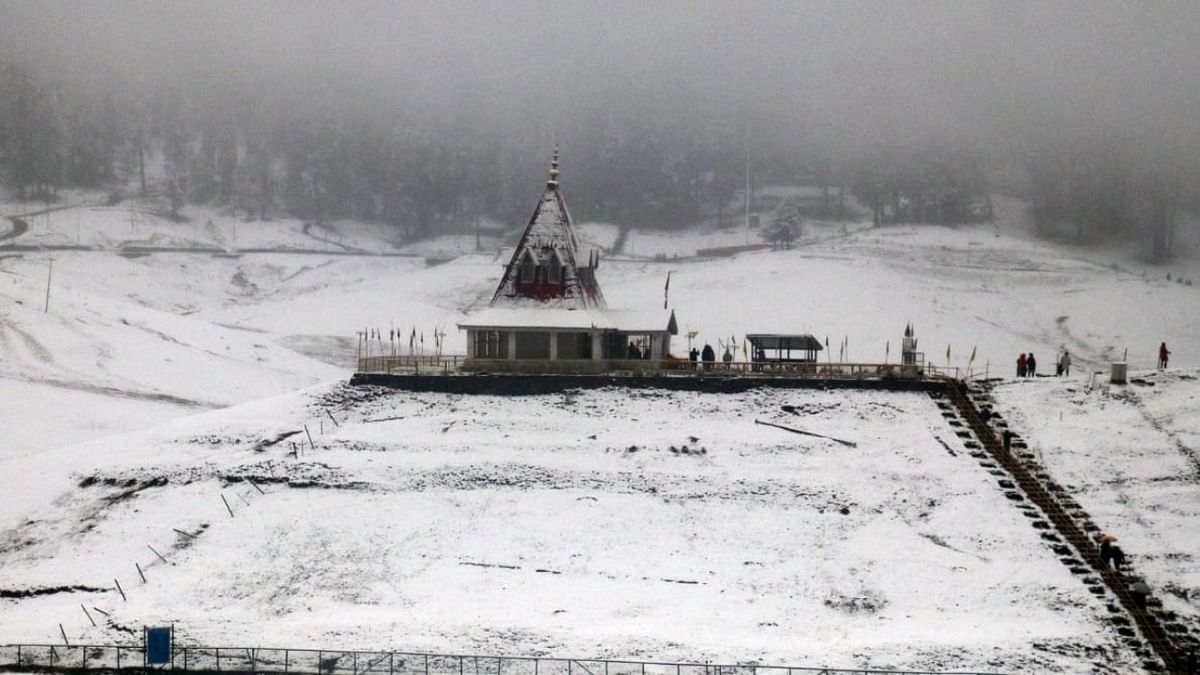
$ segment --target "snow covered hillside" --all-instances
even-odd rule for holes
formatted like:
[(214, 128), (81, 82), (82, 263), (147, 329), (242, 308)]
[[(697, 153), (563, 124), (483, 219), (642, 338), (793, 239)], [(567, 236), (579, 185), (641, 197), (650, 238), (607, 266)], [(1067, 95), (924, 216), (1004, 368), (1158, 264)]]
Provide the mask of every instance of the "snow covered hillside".
[(996, 387), (995, 398), (1044, 464), (1106, 531), (1119, 538), (1120, 545), (1169, 611), (1179, 613), (1183, 624), (1200, 631), (1200, 524), (1200, 371), (1194, 369), (1142, 374), (1126, 386), (1110, 385), (1101, 378), (1095, 386), (1086, 378), (1009, 382)]
[[(820, 665), (1057, 672), (1122, 672), (1138, 662), (1105, 619), (1104, 603), (1073, 577), (984, 469), (970, 457), (927, 395), (856, 392), (753, 392), (741, 395), (605, 391), (527, 398), (464, 397), (351, 389), (340, 384), (180, 420), (160, 428), (6, 462), (30, 486), (2, 508), (8, 534), (1, 545), (6, 583), (17, 588), (78, 587), (9, 603), (0, 617), (0, 634), (11, 640), (46, 640), (62, 621), (77, 642), (119, 639), (118, 628), (172, 621), (185, 639), (198, 644), (294, 644), (490, 653), (565, 654)], [(856, 449), (755, 424), (755, 419), (793, 424), (856, 441)], [(92, 629), (78, 607), (80, 601), (111, 613), (111, 625)], [(316, 449), (302, 432), (274, 442), (308, 424)], [(799, 417), (782, 412), (783, 402), (797, 407)], [(129, 601), (112, 588), (120, 579)]]
[[(364, 328), (381, 331), (370, 350), (391, 349), (390, 335), (418, 333), (427, 352), (442, 330), (451, 354), (466, 347), (454, 323), (489, 301), (506, 258), (494, 239), (483, 254), (463, 235), (399, 248), (386, 228), (340, 223), (318, 233), (298, 222), (240, 224), (197, 208), (185, 225), (120, 208), (86, 206), (28, 218), (29, 231), (0, 242), (0, 475), (9, 477), (0, 506), (0, 590), (79, 589), (0, 601), (0, 635), (6, 640), (53, 641), (59, 622), (80, 642), (125, 639), (118, 628), (86, 625), (79, 602), (111, 610), (117, 627), (171, 619), (192, 642), (462, 651), (1006, 671), (1127, 672), (1142, 662), (1103, 619), (1104, 604), (1066, 570), (922, 395), (804, 392), (729, 396), (613, 392), (514, 399), (367, 392), (361, 397), (336, 383), (348, 379)], [(1002, 222), (995, 226), (933, 227), (810, 224), (796, 249), (703, 260), (690, 255), (698, 248), (745, 238), (745, 232), (700, 228), (670, 237), (632, 233), (636, 254), (604, 259), (597, 273), (611, 307), (661, 308), (666, 273), (681, 332), (713, 344), (753, 332), (811, 332), (832, 346), (821, 358), (860, 362), (897, 361), (901, 331), (911, 321), (929, 362), (1011, 378), (1017, 353), (1033, 351), (1048, 371), (1061, 347), (1074, 355), (1073, 377), (1001, 382), (994, 394), (1003, 412), (1102, 527), (1118, 535), (1146, 579), (1191, 629), (1200, 624), (1195, 557), (1197, 397), (1200, 393), (1200, 288), (1175, 281), (1200, 276), (1192, 261), (1157, 269), (1121, 252), (1085, 251), (1032, 239), (1016, 202), (997, 200)], [(857, 440), (855, 450), (753, 424), (755, 417)], [(1121, 389), (1090, 377), (1127, 352), (1136, 383)], [(1173, 349), (1172, 372), (1149, 375), (1162, 340)], [(593, 223), (586, 236), (613, 246), (619, 227)], [(204, 247), (205, 251), (137, 253), (145, 245)], [(803, 421), (782, 415), (784, 401), (804, 410)], [(77, 241), (92, 250), (36, 250)], [(113, 577), (125, 584), (127, 603), (111, 590)]]

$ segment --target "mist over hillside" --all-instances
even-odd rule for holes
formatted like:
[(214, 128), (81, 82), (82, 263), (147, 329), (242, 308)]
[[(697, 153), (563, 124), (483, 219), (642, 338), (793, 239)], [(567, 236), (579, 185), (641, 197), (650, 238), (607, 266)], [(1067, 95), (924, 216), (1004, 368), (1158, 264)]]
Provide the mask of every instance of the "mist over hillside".
[[(857, 195), (877, 222), (959, 222), (988, 217), (991, 191), (1027, 197), (1043, 234), (1083, 243), (1127, 239), (1154, 260), (1167, 259), (1181, 228), (1194, 228), (1200, 181), (1198, 107), (1200, 7), (1188, 4), (974, 2), (969, 5), (796, 3), (462, 3), (449, 7), (388, 3), (53, 3), (9, 1), (0, 4), (0, 165), (5, 185), (19, 198), (52, 200), (63, 187), (103, 187), (159, 195), (164, 211), (187, 217), (186, 204), (229, 206), (256, 220), (285, 214), (313, 220), (349, 218), (394, 224), (408, 237), (468, 229), (485, 217), (515, 226), (528, 216), (527, 187), (539, 178), (554, 144), (562, 145), (565, 180), (577, 218), (662, 230), (737, 217), (748, 175), (751, 186), (803, 183)], [(818, 216), (849, 217), (827, 197)]]

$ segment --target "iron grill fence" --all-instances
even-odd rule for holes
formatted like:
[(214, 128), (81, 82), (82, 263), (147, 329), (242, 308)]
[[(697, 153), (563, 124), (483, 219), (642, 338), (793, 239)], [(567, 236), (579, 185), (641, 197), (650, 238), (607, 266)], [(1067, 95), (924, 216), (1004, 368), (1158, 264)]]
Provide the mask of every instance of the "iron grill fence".
[[(386, 651), (355, 651), (276, 648), (244, 648), (177, 646), (172, 649), (172, 662), (162, 669), (200, 672), (289, 673), (324, 675), (583, 675), (972, 675), (1000, 675), (976, 671), (924, 671), (709, 664), (611, 660), (439, 654)], [(141, 670), (145, 668), (146, 647), (139, 645), (80, 645), (11, 644), (0, 646), (0, 669), (106, 670)]]
[(468, 359), (461, 355), (427, 356), (385, 356), (359, 357), (356, 367), (358, 373), (377, 374), (455, 375), (464, 374), (628, 374), (671, 377), (676, 376), (731, 377), (741, 376), (824, 379), (863, 379), (886, 378), (911, 379), (975, 379), (984, 375), (983, 371), (964, 370), (956, 366), (937, 366), (928, 362), (917, 364), (899, 364), (816, 362), (742, 361), (707, 363), (697, 363), (684, 360), (564, 359)]

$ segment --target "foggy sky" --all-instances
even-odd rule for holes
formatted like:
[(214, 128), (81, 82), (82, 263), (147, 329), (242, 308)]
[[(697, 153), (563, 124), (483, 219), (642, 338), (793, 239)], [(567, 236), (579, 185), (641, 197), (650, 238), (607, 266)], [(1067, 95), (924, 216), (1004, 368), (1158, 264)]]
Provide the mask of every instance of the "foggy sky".
[(376, 108), (379, 113), (476, 122), (496, 118), (570, 130), (578, 118), (602, 112), (643, 111), (668, 124), (677, 117), (732, 119), (759, 134), (865, 141), (951, 135), (994, 142), (1025, 137), (1030, 130), (1053, 128), (1062, 133), (1134, 132), (1156, 143), (1196, 143), (1200, 133), (1200, 3), (1191, 2), (649, 2), (188, 2), (61, 2), (0, 0), (0, 59), (50, 65), (61, 77), (103, 86), (176, 86), (225, 92), (227, 87), (300, 101)]

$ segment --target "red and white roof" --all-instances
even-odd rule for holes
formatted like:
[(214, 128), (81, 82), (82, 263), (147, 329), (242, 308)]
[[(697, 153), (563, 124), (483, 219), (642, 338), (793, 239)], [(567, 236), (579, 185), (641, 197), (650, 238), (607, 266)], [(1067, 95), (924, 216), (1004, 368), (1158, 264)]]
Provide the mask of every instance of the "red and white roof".
[(584, 309), (605, 307), (605, 301), (594, 273), (599, 260), (598, 254), (589, 252), (583, 265), (577, 260), (581, 252), (567, 207), (559, 189), (558, 153), (556, 149), (546, 187), (501, 279), (491, 302), (491, 307), (516, 307), (527, 306)]

